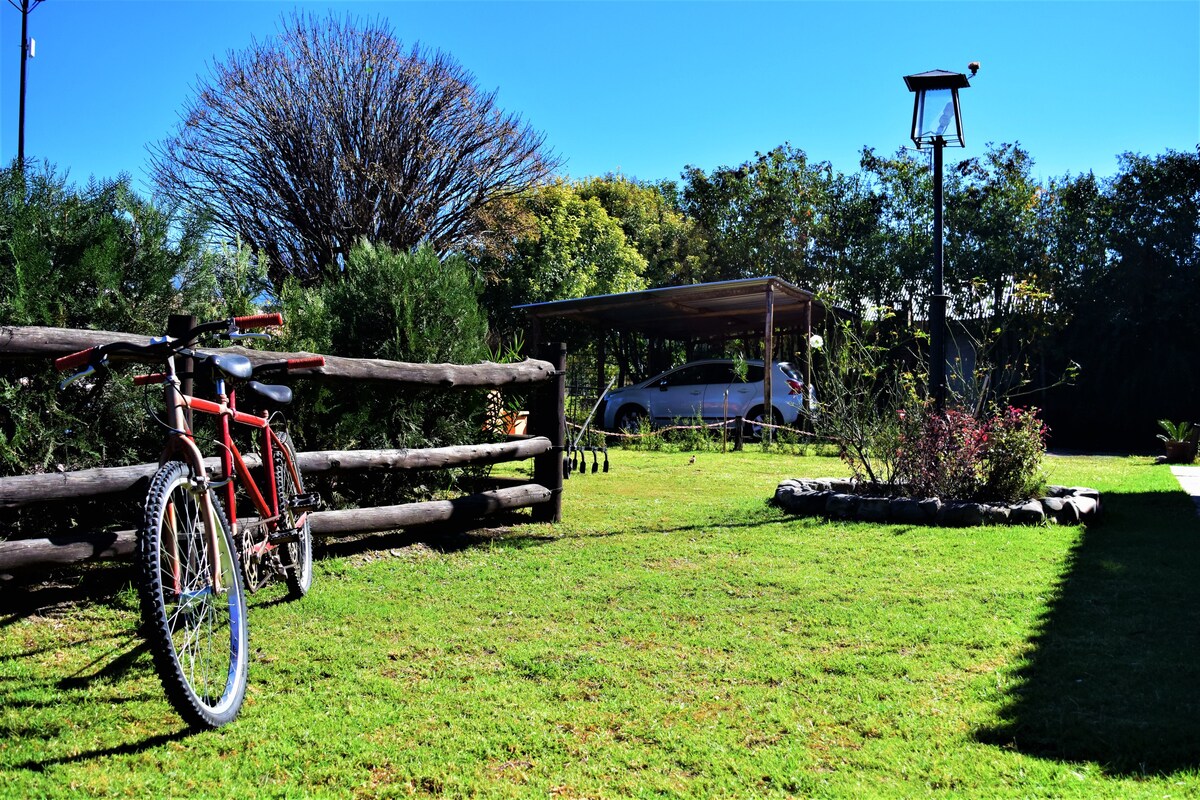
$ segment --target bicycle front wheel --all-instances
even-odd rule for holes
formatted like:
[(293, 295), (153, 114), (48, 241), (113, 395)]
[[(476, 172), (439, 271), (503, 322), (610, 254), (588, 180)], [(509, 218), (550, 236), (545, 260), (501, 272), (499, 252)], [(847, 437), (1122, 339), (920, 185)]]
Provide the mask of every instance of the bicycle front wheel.
[(141, 614), (154, 662), (168, 700), (184, 720), (193, 728), (216, 728), (235, 719), (246, 692), (248, 657), (247, 613), (240, 570), (227, 516), (215, 493), (208, 491), (215, 544), (214, 551), (204, 513), (205, 495), (186, 464), (174, 461), (163, 464), (154, 475), (144, 509), (143, 523), (138, 534)]

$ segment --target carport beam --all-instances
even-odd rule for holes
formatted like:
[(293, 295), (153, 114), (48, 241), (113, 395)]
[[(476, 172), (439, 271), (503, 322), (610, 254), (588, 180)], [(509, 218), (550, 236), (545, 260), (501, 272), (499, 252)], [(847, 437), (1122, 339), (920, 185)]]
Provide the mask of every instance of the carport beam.
[[(764, 343), (763, 414), (762, 419), (768, 424), (773, 421), (772, 387), (773, 359), (774, 300), (772, 283), (768, 282), (765, 289), (766, 313)], [(764, 450), (769, 448), (772, 438), (772, 427), (762, 427)]]

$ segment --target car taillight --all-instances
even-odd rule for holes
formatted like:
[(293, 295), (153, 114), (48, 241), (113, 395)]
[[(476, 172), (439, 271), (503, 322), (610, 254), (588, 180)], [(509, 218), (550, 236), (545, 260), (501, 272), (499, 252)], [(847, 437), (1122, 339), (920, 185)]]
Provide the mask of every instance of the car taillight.
[(786, 379), (786, 383), (789, 388), (789, 395), (797, 395), (803, 393), (803, 384), (797, 380), (791, 379)]

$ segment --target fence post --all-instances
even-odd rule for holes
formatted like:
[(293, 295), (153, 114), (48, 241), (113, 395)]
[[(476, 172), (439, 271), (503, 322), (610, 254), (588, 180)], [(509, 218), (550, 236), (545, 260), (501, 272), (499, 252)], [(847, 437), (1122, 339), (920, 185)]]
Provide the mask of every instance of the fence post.
[(744, 446), (745, 428), (745, 418), (741, 416), (735, 417), (734, 440), (734, 452), (742, 451)]
[(547, 343), (541, 349), (540, 358), (554, 365), (554, 376), (545, 387), (534, 393), (530, 416), (531, 434), (548, 437), (552, 445), (550, 450), (534, 459), (534, 482), (550, 490), (551, 498), (548, 502), (532, 506), (532, 517), (535, 522), (560, 522), (562, 513), (563, 463), (565, 450), (566, 343)]

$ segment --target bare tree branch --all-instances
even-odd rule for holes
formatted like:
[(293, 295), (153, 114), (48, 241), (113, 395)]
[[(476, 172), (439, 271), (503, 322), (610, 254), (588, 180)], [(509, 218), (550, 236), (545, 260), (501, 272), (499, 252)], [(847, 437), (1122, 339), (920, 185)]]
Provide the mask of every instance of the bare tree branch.
[(270, 260), (270, 277), (277, 286), (290, 274), (309, 284), (335, 276), (345, 255), (361, 237), (405, 249), (427, 242), (442, 254), (461, 246), (487, 230), (481, 212), (490, 203), (509, 198), (548, 178), (559, 162), (543, 150), (544, 136), (497, 106), (495, 93), (480, 93), (471, 74), (446, 54), (414, 46), (407, 51), (384, 24), (294, 15), (283, 24), (279, 37), (230, 54), (200, 82), (174, 134), (153, 148), (153, 165), (159, 189), (166, 197), (208, 210), (216, 225), (263, 253)]

